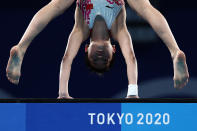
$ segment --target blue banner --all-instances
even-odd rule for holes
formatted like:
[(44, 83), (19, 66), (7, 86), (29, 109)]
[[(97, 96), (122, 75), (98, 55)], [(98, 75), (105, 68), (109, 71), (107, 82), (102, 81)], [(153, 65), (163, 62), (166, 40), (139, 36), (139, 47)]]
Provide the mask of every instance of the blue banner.
[(0, 130), (3, 131), (52, 131), (56, 130), (61, 131), (70, 130), (74, 131), (78, 130), (91, 131), (126, 131), (130, 130), (141, 131), (174, 131), (197, 130), (196, 124), (197, 114), (197, 103), (2, 103), (0, 106)]

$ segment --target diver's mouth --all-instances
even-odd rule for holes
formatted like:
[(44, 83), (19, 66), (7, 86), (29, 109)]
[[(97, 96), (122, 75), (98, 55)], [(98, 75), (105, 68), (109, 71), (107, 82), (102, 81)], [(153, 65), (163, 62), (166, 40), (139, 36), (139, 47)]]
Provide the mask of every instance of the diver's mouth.
[(101, 52), (102, 51), (97, 51), (96, 54), (96, 58), (102, 59), (100, 58), (105, 58), (105, 55), (103, 51)]
[(105, 53), (104, 52), (103, 50), (97, 50), (96, 53), (97, 55), (101, 55)]

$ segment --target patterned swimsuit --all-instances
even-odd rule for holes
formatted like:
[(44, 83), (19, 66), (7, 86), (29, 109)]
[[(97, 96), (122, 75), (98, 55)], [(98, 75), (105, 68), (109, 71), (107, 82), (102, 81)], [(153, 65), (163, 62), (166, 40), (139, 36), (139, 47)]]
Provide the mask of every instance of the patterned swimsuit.
[(90, 29), (94, 28), (93, 27), (96, 16), (100, 15), (101, 16), (103, 17), (106, 23), (109, 30), (111, 29), (112, 24), (116, 18), (119, 13), (121, 9), (124, 4), (124, 0), (77, 0), (77, 4), (81, 11), (82, 11), (83, 15), (84, 18)]

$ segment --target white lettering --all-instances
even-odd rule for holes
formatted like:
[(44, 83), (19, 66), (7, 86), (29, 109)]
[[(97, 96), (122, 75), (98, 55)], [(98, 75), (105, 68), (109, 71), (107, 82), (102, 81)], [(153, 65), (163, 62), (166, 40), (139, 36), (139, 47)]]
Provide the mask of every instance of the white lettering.
[(121, 126), (122, 122), (122, 119), (124, 115), (124, 113), (121, 114), (121, 117), (119, 113), (117, 113), (117, 115), (119, 119), (119, 123)]
[(109, 126), (110, 122), (114, 125), (115, 123), (113, 119), (113, 117), (115, 114), (116, 113), (112, 113), (110, 116), (110, 112), (109, 114), (108, 112), (107, 123)]
[(90, 124), (93, 125), (93, 115), (94, 117), (95, 113), (88, 113), (88, 114), (90, 117)]
[(105, 115), (103, 113), (99, 113), (97, 116), (97, 123), (101, 125), (105, 123)]
[[(129, 125), (133, 123), (133, 115), (131, 113), (127, 113), (129, 114), (126, 114), (125, 119), (126, 124)], [(130, 121), (129, 122), (128, 117), (130, 117)]]

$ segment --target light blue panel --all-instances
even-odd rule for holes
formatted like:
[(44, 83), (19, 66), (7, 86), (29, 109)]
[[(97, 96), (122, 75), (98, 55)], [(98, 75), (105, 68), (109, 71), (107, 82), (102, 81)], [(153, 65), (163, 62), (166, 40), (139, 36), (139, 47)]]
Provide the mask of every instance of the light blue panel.
[[(129, 113), (133, 114), (133, 122), (130, 126), (124, 122), (123, 123), (121, 127), (121, 131), (155, 131), (196, 131), (197, 129), (197, 102), (196, 104), (192, 103), (125, 103), (123, 104), (122, 105), (122, 113)], [(148, 125), (146, 122), (146, 115), (147, 113), (151, 113), (153, 115), (153, 124)], [(170, 123), (166, 125), (163, 122), (163, 114), (167, 112), (170, 116)], [(157, 120), (158, 116), (156, 117), (154, 116), (157, 112), (161, 114), (161, 118), (159, 122), (161, 122), (161, 125), (155, 124), (156, 120)], [(136, 116), (140, 113), (141, 113), (145, 116), (144, 117), (141, 122), (145, 123), (141, 125), (136, 123), (139, 122), (140, 117)], [(150, 121), (150, 114), (149, 116), (148, 121), (149, 123)]]
[(0, 103), (0, 131), (25, 131), (26, 111), (26, 104), (10, 103)]

